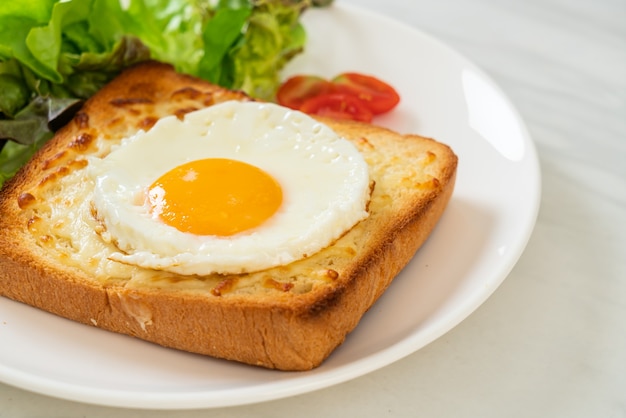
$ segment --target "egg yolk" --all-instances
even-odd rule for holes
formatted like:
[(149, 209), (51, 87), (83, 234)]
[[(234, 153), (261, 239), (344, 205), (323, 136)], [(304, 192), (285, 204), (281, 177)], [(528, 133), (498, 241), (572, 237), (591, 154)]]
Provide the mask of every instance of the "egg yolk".
[(209, 158), (190, 162), (176, 167), (163, 175), (151, 185), (148, 195), (152, 215), (159, 218), (165, 223), (181, 231), (201, 235), (230, 236), (259, 226), (273, 215), (281, 205), (283, 197), (282, 190), (277, 181), (264, 171), (252, 165), (236, 160), (217, 158)]

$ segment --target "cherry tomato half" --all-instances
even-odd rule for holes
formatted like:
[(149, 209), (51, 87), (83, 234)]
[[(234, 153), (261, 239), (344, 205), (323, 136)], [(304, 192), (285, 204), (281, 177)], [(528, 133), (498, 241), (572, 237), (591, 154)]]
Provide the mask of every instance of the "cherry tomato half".
[(348, 72), (339, 75), (332, 80), (333, 90), (339, 92), (347, 94), (351, 94), (363, 101), (370, 110), (375, 115), (387, 112), (396, 106), (400, 102), (400, 97), (396, 90), (388, 84), (372, 76), (358, 73)]
[(314, 96), (303, 102), (300, 108), (301, 111), (308, 114), (330, 117), (336, 119), (344, 119), (366, 122), (371, 122), (373, 117), (372, 112), (357, 98), (349, 94), (335, 93), (328, 93)]
[(331, 84), (330, 82), (320, 77), (307, 75), (298, 75), (290, 78), (283, 83), (279, 88), (276, 95), (277, 103), (283, 106), (298, 110), (305, 101), (310, 98), (321, 94), (325, 94), (329, 92)]

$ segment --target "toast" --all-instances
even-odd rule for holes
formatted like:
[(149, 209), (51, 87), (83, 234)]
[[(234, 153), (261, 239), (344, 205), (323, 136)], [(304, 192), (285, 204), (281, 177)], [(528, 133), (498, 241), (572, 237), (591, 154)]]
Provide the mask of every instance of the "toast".
[(228, 100), (252, 100), (241, 92), (229, 91), (196, 78), (176, 73), (170, 65), (151, 61), (132, 66), (88, 100), (71, 122), (60, 130), (0, 192), (0, 295), (75, 321), (135, 337), (167, 347), (279, 370), (308, 370), (319, 366), (343, 341), (428, 237), (449, 202), (454, 186), (458, 158), (449, 147), (434, 140), (414, 135), (402, 135), (374, 125), (320, 118), (322, 122), (353, 143), (364, 156), (375, 184), (368, 207), (369, 216), (321, 251), (290, 264), (252, 273), (232, 275), (185, 276), (121, 264), (106, 258), (115, 248), (97, 235), (98, 222), (86, 216), (79, 216), (77, 208), (84, 204), (90, 186), (84, 175), (89, 156), (104, 156), (123, 139), (140, 129), (147, 130), (162, 116), (175, 115), (181, 118), (188, 112)]

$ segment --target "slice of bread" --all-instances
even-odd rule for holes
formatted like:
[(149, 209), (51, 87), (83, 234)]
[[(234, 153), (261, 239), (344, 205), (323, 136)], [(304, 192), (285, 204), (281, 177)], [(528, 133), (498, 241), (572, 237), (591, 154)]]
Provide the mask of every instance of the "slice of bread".
[(158, 118), (173, 114), (183, 118), (185, 113), (226, 100), (251, 100), (242, 93), (225, 90), (195, 78), (176, 73), (169, 65), (149, 61), (128, 69), (88, 101), (81, 110), (0, 192), (0, 295), (40, 308), (71, 320), (136, 337), (168, 347), (281, 370), (306, 370), (319, 366), (346, 337), (427, 238), (441, 216), (453, 192), (458, 157), (444, 144), (415, 135), (402, 135), (380, 127), (358, 123), (320, 119), (340, 135), (353, 142), (365, 158), (375, 184), (369, 205), (369, 216), (324, 250), (288, 265), (254, 273), (237, 275), (184, 276), (120, 264), (106, 258), (116, 248), (100, 239), (99, 225), (88, 212), (89, 194), (94, 185), (85, 174), (88, 156), (102, 156), (139, 129), (149, 129)]

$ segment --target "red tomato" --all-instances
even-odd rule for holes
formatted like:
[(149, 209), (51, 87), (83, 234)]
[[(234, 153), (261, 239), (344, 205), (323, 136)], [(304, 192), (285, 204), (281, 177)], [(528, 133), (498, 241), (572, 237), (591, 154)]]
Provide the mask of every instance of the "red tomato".
[(305, 75), (297, 75), (286, 80), (279, 88), (277, 92), (276, 97), (278, 104), (294, 109), (299, 109), (304, 101), (314, 96), (328, 93), (331, 83), (321, 77)]
[(347, 72), (339, 75), (332, 80), (333, 90), (344, 93), (354, 95), (364, 102), (374, 115), (387, 112), (396, 106), (400, 102), (400, 97), (396, 90), (388, 84), (372, 76), (356, 73)]
[(354, 120), (364, 122), (371, 122), (373, 115), (371, 111), (364, 105), (364, 103), (352, 95), (339, 93), (329, 93), (315, 96), (308, 99), (302, 103), (300, 110), (305, 113), (313, 115), (317, 115), (329, 117), (336, 119), (343, 119)]

